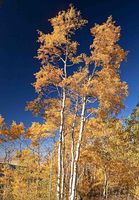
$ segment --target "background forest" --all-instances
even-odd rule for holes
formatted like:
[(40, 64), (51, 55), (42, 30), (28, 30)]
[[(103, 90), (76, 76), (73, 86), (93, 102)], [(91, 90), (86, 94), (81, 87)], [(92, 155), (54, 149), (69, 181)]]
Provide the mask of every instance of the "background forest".
[(90, 44), (87, 50), (80, 46), (77, 35), (81, 34), (88, 22), (74, 6), (70, 5), (68, 9), (61, 11), (49, 20), (51, 27), (50, 31), (46, 33), (38, 30), (38, 46), (36, 59), (40, 62), (40, 68), (34, 75), (36, 81), (32, 84), (36, 93), (36, 97), (27, 103), (26, 110), (32, 112), (34, 116), (40, 117), (29, 126), (25, 127), (24, 122), (18, 123), (14, 121), (9, 125), (1, 114), (0, 119), (0, 147), (1, 151), (0, 174), (0, 199), (3, 200), (67, 200), (87, 200), (91, 199), (98, 200), (126, 200), (139, 199), (139, 104), (137, 104), (130, 114), (126, 117), (121, 118), (119, 114), (125, 106), (124, 101), (128, 94), (128, 85), (121, 77), (121, 63), (127, 61), (128, 63), (128, 51), (124, 50), (120, 45), (121, 29), (110, 15), (104, 23), (96, 24), (90, 29)]

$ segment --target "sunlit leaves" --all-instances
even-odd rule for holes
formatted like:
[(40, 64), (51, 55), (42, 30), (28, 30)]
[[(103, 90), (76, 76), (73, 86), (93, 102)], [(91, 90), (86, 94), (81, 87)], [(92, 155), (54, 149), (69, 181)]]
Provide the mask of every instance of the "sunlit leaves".
[(62, 74), (63, 74), (62, 70), (61, 70), (50, 65), (49, 65), (45, 67), (42, 67), (40, 70), (40, 71), (35, 74), (36, 80), (36, 82), (34, 84), (35, 89), (38, 93), (43, 91), (43, 87), (44, 88), (46, 89), (49, 85), (53, 84), (52, 85), (58, 86), (58, 85), (60, 82), (62, 78)]
[(25, 138), (26, 136), (26, 138), (30, 138), (33, 145), (38, 145), (42, 138), (43, 140), (44, 138), (47, 139), (50, 137), (52, 137), (52, 134), (55, 129), (55, 125), (53, 124), (47, 124), (49, 123), (42, 124), (35, 122), (33, 122), (30, 128), (29, 127), (27, 131), (26, 132)]
[(42, 107), (41, 103), (40, 99), (41, 100), (40, 98), (37, 98), (32, 101), (27, 102), (26, 110), (29, 110), (33, 112), (33, 114), (37, 116), (39, 114)]
[(96, 66), (108, 67), (112, 66), (116, 68), (118, 68), (120, 67), (120, 63), (124, 60), (127, 54), (117, 43), (118, 40), (119, 42), (120, 36), (120, 28), (119, 26), (115, 26), (115, 22), (112, 21), (112, 17), (110, 16), (106, 22), (101, 25), (97, 25), (91, 29), (91, 32), (94, 37), (95, 37), (92, 46), (91, 44), (92, 52), (92, 59), (94, 62)]
[(96, 73), (96, 75), (92, 81), (91, 82), (93, 89), (94, 95), (98, 98), (100, 105), (100, 109), (102, 114), (104, 113), (112, 112), (116, 114), (124, 107), (123, 102), (123, 101), (126, 95), (127, 97), (128, 92), (128, 88), (126, 83), (120, 81), (120, 76), (111, 69), (104, 69)]
[[(120, 74), (120, 67), (121, 63), (126, 57), (127, 53), (118, 43), (120, 39), (120, 29), (110, 17), (102, 24), (96, 25), (91, 29), (91, 33), (93, 40), (89, 54), (83, 53), (78, 54), (78, 49), (79, 43), (72, 39), (76, 31), (85, 25), (88, 22), (82, 18), (80, 12), (76, 10), (72, 5), (65, 11), (61, 11), (53, 18), (49, 20), (52, 28), (52, 32), (46, 34), (40, 31), (38, 39), (39, 45), (37, 59), (41, 61), (41, 66), (39, 71), (35, 75), (35, 82), (33, 85), (38, 96), (37, 98), (29, 102), (26, 109), (32, 111), (36, 116), (40, 115), (43, 119), (42, 123), (34, 122), (24, 132), (24, 126), (22, 123), (18, 124), (14, 122), (9, 126), (5, 124), (4, 119), (0, 115), (0, 131), (1, 139), (3, 142), (24, 138), (27, 142), (28, 149), (24, 150), (20, 149), (18, 153), (19, 165), (19, 170), (15, 171), (13, 185), (13, 192), (15, 200), (24, 199), (37, 199), (41, 200), (43, 194), (44, 199), (48, 199), (48, 192), (50, 196), (47, 185), (53, 183), (53, 190), (56, 194), (56, 187), (55, 189), (58, 168), (56, 162), (58, 155), (62, 161), (58, 164), (64, 167), (60, 169), (60, 177), (65, 171), (64, 193), (66, 199), (69, 195), (69, 185), (70, 163), (73, 157), (74, 172), (78, 175), (76, 193), (81, 195), (82, 200), (93, 189), (95, 192), (104, 190), (105, 178), (107, 178), (111, 188), (128, 185), (133, 185), (134, 179), (133, 174), (138, 172), (136, 165), (139, 161), (135, 161), (135, 157), (139, 157), (138, 150), (138, 146), (133, 154), (135, 148), (129, 139), (129, 130), (138, 133), (138, 109), (132, 114), (131, 118), (128, 122), (128, 127), (126, 130), (121, 121), (115, 118), (116, 116), (124, 106), (123, 102), (128, 93), (128, 88), (126, 83), (121, 81)], [(54, 138), (56, 139), (55, 148), (61, 143), (61, 147), (59, 155), (55, 149), (50, 157), (47, 153), (47, 158), (42, 161), (41, 152), (45, 141)], [(58, 133), (60, 137), (59, 143), (57, 140)], [(50, 143), (45, 142), (46, 146)], [(132, 174), (132, 166), (134, 168)], [(47, 171), (50, 170), (50, 175)], [(47, 187), (47, 192), (44, 191)]]
[[(39, 49), (38, 50), (38, 60), (39, 58), (42, 62), (42, 64), (44, 64), (48, 62), (54, 62), (58, 61), (59, 58), (62, 57), (67, 54), (68, 58), (71, 59), (72, 57), (76, 52), (78, 44), (76, 41), (71, 41), (71, 35), (73, 35), (77, 29), (78, 29), (85, 25), (87, 22), (86, 20), (82, 19), (80, 12), (76, 10), (73, 6), (69, 6), (71, 7), (66, 11), (63, 11), (59, 12), (57, 16), (49, 20), (53, 28), (53, 30), (51, 33), (47, 34), (45, 34), (41, 32), (39, 32), (39, 36), (40, 35), (38, 40), (41, 44)], [(68, 54), (67, 52), (68, 49)]]
[(19, 139), (24, 132), (24, 124), (22, 123), (17, 124), (14, 120), (10, 126), (8, 126), (4, 123), (4, 119), (1, 117), (0, 121), (1, 120), (0, 124), (1, 122), (0, 127), (0, 133), (1, 137), (0, 140), (1, 142), (5, 142), (9, 140), (12, 140)]

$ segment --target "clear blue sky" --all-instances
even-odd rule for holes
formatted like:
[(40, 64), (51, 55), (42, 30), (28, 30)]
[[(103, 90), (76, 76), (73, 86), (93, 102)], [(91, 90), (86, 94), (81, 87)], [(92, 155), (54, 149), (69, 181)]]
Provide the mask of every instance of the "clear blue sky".
[(135, 106), (139, 99), (139, 0), (85, 0), (75, 0), (71, 1), (67, 0), (53, 0), (49, 1), (45, 0), (4, 0), (0, 7), (0, 112), (5, 118), (8, 123), (15, 119), (18, 122), (23, 121), (27, 127), (31, 122), (38, 120), (29, 112), (25, 112), (26, 101), (32, 100), (35, 96), (34, 88), (30, 84), (34, 82), (34, 78), (33, 74), (39, 69), (39, 63), (33, 58), (36, 54), (37, 47), (36, 39), (37, 41), (37, 34), (36, 30), (40, 30), (46, 33), (51, 30), (50, 24), (47, 20), (55, 15), (59, 11), (62, 9), (67, 9), (68, 5), (71, 3), (80, 10), (81, 10), (83, 17), (89, 20), (89, 24), (82, 30), (81, 35), (77, 34), (77, 36), (81, 42), (81, 47), (83, 51), (87, 51), (88, 47), (92, 40), (89, 31), (92, 26), (96, 23), (101, 23), (105, 21), (110, 14), (113, 18), (122, 29), (121, 39), (120, 43), (124, 49), (129, 51), (127, 62), (123, 63), (121, 69), (121, 78), (129, 84), (129, 96), (127, 97), (125, 102), (126, 108), (122, 113), (122, 115), (127, 116)]

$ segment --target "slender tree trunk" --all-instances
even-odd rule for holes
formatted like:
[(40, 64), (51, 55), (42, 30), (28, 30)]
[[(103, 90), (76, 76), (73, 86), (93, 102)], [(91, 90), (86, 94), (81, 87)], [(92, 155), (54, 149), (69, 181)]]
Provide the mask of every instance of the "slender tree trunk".
[[(65, 172), (64, 165), (65, 149), (65, 143), (64, 128), (64, 113), (65, 107), (66, 95), (66, 91), (64, 87), (63, 89), (63, 97), (62, 110), (64, 111), (61, 111), (61, 123), (63, 123), (61, 131), (61, 188), (60, 186), (61, 192), (61, 200), (65, 199), (64, 198), (64, 190), (65, 184), (64, 186), (65, 182)], [(67, 48), (66, 46), (66, 51), (64, 65), (64, 73), (66, 79), (67, 77)]]
[(77, 122), (75, 122), (77, 114), (78, 101), (77, 99), (75, 110), (75, 114), (73, 120), (72, 128), (71, 137), (71, 143), (72, 141), (71, 148), (71, 166), (70, 175), (69, 190), (69, 197), (71, 194), (72, 184), (73, 180), (73, 176), (74, 162), (74, 148), (75, 150), (74, 145), (75, 147), (74, 140), (74, 135), (75, 123)]
[(78, 169), (78, 162), (80, 154), (81, 140), (82, 142), (83, 133), (84, 129), (85, 117), (86, 99), (86, 97), (84, 97), (83, 100), (82, 108), (81, 117), (81, 122), (80, 126), (79, 137), (77, 142), (75, 156), (73, 168), (73, 178), (72, 183), (71, 194), (69, 198), (69, 200), (75, 200), (76, 192), (77, 175)]
[(72, 138), (71, 151), (71, 166), (70, 177), (69, 190), (69, 195), (71, 195), (72, 184), (73, 180), (73, 176), (74, 162), (74, 131), (72, 131)]
[(106, 200), (108, 199), (108, 175), (106, 170), (105, 169), (104, 176), (104, 181), (103, 194), (103, 199)]
[[(64, 161), (64, 154), (65, 150), (64, 133), (64, 114), (65, 106), (66, 96), (66, 92), (65, 88), (63, 88), (62, 101), (60, 116), (61, 121), (60, 124), (59, 135), (60, 133), (59, 139), (58, 156), (58, 172), (57, 189), (57, 200), (63, 200), (64, 196), (64, 186), (65, 178)], [(66, 45), (65, 60), (62, 59), (64, 66), (63, 71), (64, 69), (64, 75), (66, 79), (67, 76), (67, 61), (68, 57), (67, 56), (68, 54), (67, 49), (68, 51), (67, 47), (68, 48)]]
[(59, 139), (58, 150), (58, 172), (57, 185), (57, 200), (60, 200), (60, 196), (61, 192), (60, 188), (61, 182), (61, 135)]
[(65, 143), (64, 136), (64, 132), (62, 132), (62, 142), (61, 157), (61, 200), (65, 199), (64, 198), (64, 190), (65, 176), (64, 162), (65, 164), (64, 159), (65, 155), (64, 157), (65, 153)]
[(63, 184), (64, 178), (64, 169), (63, 171), (64, 163), (63, 147), (64, 133), (64, 117), (65, 101), (66, 98), (65, 89), (63, 89), (63, 93), (62, 102), (60, 115), (61, 121), (60, 123), (59, 136), (60, 134), (59, 138), (58, 153), (58, 172), (57, 187), (57, 200), (61, 200), (61, 196), (62, 198), (61, 194), (63, 193), (64, 182)]

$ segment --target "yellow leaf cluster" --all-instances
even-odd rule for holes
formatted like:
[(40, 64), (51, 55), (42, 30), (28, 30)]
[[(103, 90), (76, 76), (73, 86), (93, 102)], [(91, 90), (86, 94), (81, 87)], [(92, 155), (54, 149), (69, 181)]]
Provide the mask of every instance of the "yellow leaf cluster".
[(51, 84), (56, 86), (60, 83), (62, 76), (63, 73), (62, 70), (59, 69), (54, 67), (51, 65), (47, 65), (46, 67), (42, 67), (39, 72), (38, 71), (35, 75), (36, 81), (34, 84), (35, 90), (39, 93), (43, 91), (43, 88), (47, 88), (50, 84), (51, 86)]
[(105, 68), (98, 72), (97, 72), (95, 77), (91, 82), (93, 94), (95, 95), (99, 102), (100, 106), (100, 112), (103, 116), (104, 113), (104, 115), (109, 112), (112, 112), (116, 114), (124, 107), (123, 102), (124, 98), (128, 95), (128, 87), (126, 83), (120, 81), (120, 76), (114, 71), (116, 70), (110, 69), (109, 70)]
[(0, 133), (3, 137), (1, 138), (1, 142), (3, 141), (12, 140), (20, 138), (20, 137), (24, 132), (24, 124), (22, 123), (17, 124), (14, 120), (10, 126), (9, 128), (4, 122), (4, 120), (2, 117), (0, 120), (1, 120)]
[(24, 124), (22, 123), (17, 124), (15, 121), (13, 121), (9, 130), (9, 134), (12, 139), (20, 138), (20, 137), (24, 132)]
[(87, 89), (88, 76), (89, 72), (87, 67), (85, 68), (81, 68), (79, 71), (75, 72), (74, 73), (74, 74), (70, 76), (63, 81), (62, 82), (60, 85), (62, 85), (63, 87), (63, 85), (68, 87), (70, 90), (75, 92), (81, 95), (83, 95), (87, 96), (87, 92), (88, 88)]
[(29, 110), (33, 112), (33, 114), (37, 116), (40, 112), (42, 106), (41, 103), (39, 96), (38, 98), (37, 98), (32, 101), (27, 102), (26, 110)]
[(38, 50), (38, 60), (39, 58), (42, 62), (42, 64), (43, 64), (47, 62), (52, 62), (54, 61), (62, 55), (63, 53), (66, 54), (67, 50), (67, 45), (68, 47), (68, 56), (70, 60), (71, 59), (73, 54), (75, 54), (77, 49), (78, 43), (74, 41), (71, 41), (70, 37), (74, 34), (75, 31), (85, 25), (87, 22), (86, 20), (82, 19), (80, 12), (78, 11), (71, 5), (67, 11), (63, 11), (59, 12), (57, 16), (49, 20), (53, 28), (53, 29), (52, 33), (48, 34), (44, 34), (41, 32), (39, 32), (39, 37), (38, 42), (42, 43), (41, 44), (40, 48)]
[(120, 37), (120, 28), (119, 26), (115, 26), (115, 22), (112, 21), (112, 17), (110, 16), (106, 22), (101, 25), (97, 25), (91, 29), (91, 32), (94, 37), (95, 37), (92, 46), (91, 44), (92, 52), (92, 59), (94, 62), (96, 66), (100, 66), (105, 67), (114, 66), (115, 68), (119, 68), (120, 66), (121, 60), (122, 62), (125, 58), (127, 54), (118, 44), (116, 44)]

